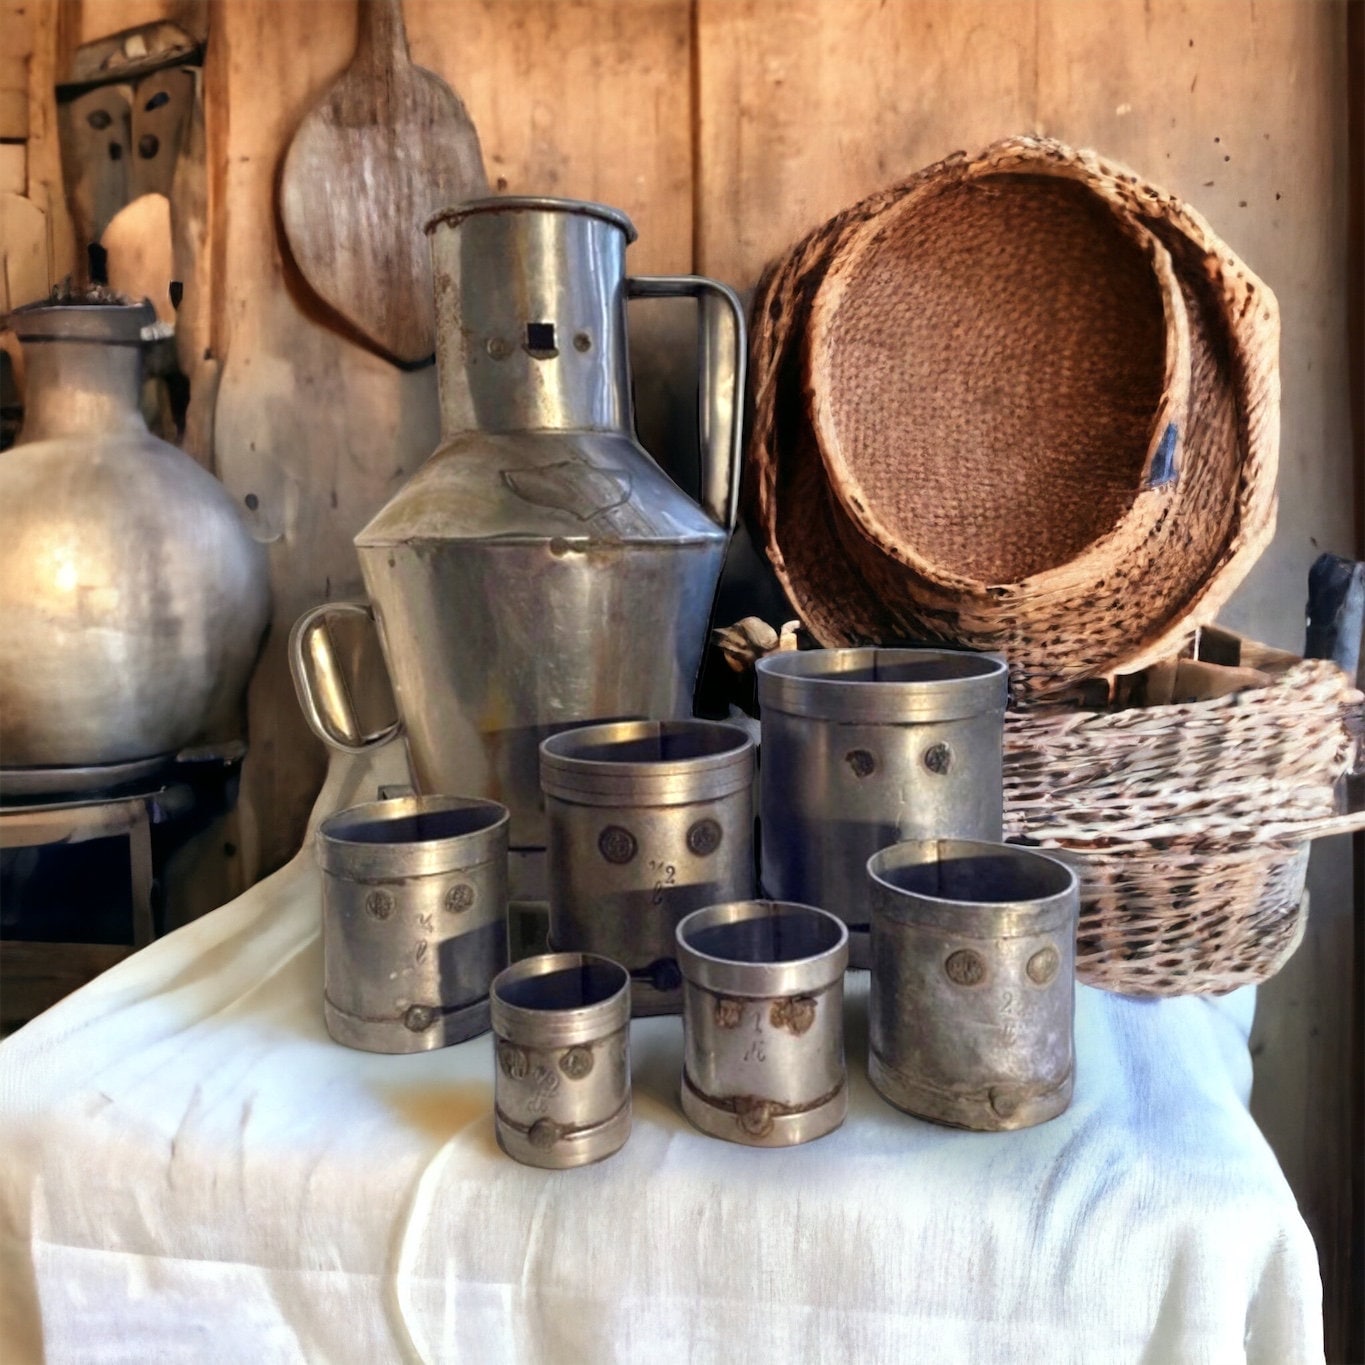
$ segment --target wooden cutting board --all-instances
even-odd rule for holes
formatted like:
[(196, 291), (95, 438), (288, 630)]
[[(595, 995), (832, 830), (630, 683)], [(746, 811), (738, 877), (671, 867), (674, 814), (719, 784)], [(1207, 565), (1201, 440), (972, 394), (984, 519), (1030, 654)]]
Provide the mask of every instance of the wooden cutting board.
[(50, 279), (47, 216), (39, 206), (26, 198), (14, 193), (0, 193), (0, 316), (18, 307), (41, 300), (48, 294)]
[(315, 294), (385, 355), (401, 364), (422, 361), (434, 352), (434, 320), (425, 221), (435, 210), (488, 193), (478, 136), (462, 102), (442, 79), (410, 61), (400, 0), (359, 0), (358, 41), (353, 61), (301, 122), (284, 160), (279, 192), (284, 232), (296, 265)]

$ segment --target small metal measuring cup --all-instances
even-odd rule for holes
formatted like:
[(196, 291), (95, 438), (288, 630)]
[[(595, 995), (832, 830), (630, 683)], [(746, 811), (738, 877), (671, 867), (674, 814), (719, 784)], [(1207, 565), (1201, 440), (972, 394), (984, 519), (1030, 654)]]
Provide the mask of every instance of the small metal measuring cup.
[(585, 1165), (612, 1155), (627, 1141), (632, 1123), (629, 1057), (630, 977), (623, 967), (608, 959), (584, 953), (551, 953), (525, 959), (500, 973), (491, 988), (491, 1018), (496, 1041), (495, 1126), (498, 1143), (511, 1158), (532, 1166), (555, 1169)]
[(690, 1121), (704, 1133), (742, 1144), (767, 1147), (795, 1145), (828, 1134), (843, 1122), (848, 1104), (843, 1039), (843, 975), (847, 967), (849, 935), (843, 921), (825, 911), (797, 904), (755, 900), (708, 907), (688, 915), (677, 928), (678, 955), (684, 978), (684, 1065), (681, 1089), (682, 1108)]
[(637, 1016), (680, 1012), (682, 979), (675, 958), (675, 928), (682, 917), (695, 909), (750, 896), (754, 891), (753, 822), (754, 743), (739, 726), (700, 720), (615, 722), (572, 729), (547, 738), (541, 745), (541, 778), (549, 830), (549, 940), (554, 949), (601, 953), (623, 964), (632, 974), (633, 1011)]
[(323, 874), (324, 1016), (330, 1037), (348, 1046), (383, 1053), (418, 1052), (457, 1043), (489, 1029), (489, 984), (507, 962), (507, 866), (508, 810), (495, 801), (447, 796), (411, 796), (360, 805), (329, 816), (318, 828), (314, 843)]
[(867, 864), (872, 893), (869, 1076), (874, 1086), (892, 1105), (924, 1119), (979, 1130), (1016, 1129), (1049, 1120), (1067, 1109), (1074, 1084), (1074, 968), (1079, 896), (1076, 873), (1057, 860), (1023, 848), (976, 840), (944, 839), (899, 843), (872, 856)]

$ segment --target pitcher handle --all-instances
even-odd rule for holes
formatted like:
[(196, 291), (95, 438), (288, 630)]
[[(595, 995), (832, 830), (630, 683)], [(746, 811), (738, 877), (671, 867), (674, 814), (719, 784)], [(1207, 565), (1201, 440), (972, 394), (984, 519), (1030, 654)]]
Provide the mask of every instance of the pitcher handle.
[(631, 277), (626, 280), (627, 298), (660, 298), (695, 297), (699, 304), (699, 432), (702, 455), (700, 503), (709, 517), (728, 532), (733, 532), (736, 522), (742, 450), (743, 399), (747, 356), (744, 315), (738, 296), (728, 286), (704, 277), (690, 276)]
[(297, 696), (306, 721), (317, 737), (332, 748), (348, 754), (358, 754), (388, 742), (400, 733), (402, 721), (397, 721), (372, 734), (362, 733), (346, 678), (337, 660), (327, 628), (327, 621), (330, 616), (359, 615), (373, 621), (373, 613), (368, 603), (356, 600), (322, 604), (304, 613), (292, 627), (289, 642), (289, 662)]

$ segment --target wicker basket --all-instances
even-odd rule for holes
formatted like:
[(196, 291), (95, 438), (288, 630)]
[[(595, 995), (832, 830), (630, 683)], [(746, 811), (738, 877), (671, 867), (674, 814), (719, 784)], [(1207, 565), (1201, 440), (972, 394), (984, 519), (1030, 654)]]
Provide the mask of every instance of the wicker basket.
[(1364, 699), (1337, 666), (1327, 661), (1297, 661), (1270, 676), (1264, 685), (1207, 700), (1106, 712), (1017, 711), (1007, 714), (1005, 741), (1006, 837), (1056, 853), (1075, 868), (1081, 880), (1082, 908), (1077, 957), (1078, 978), (1090, 984), (1129, 995), (1218, 994), (1271, 977), (1295, 950), (1303, 931), (1305, 875), (1311, 838), (1365, 827), (1365, 813), (1337, 814), (1337, 785), (1358, 759)]
[(1273, 297), (1189, 208), (1119, 167), (1039, 138), (1013, 138), (972, 159), (956, 155), (848, 210), (799, 242), (761, 280), (753, 311), (754, 420), (750, 440), (750, 505), (772, 563), (811, 631), (825, 645), (934, 639), (1007, 654), (1018, 698), (1045, 701), (1085, 679), (1133, 669), (1180, 648), (1218, 609), (1272, 534), (1278, 421), (1277, 312)]

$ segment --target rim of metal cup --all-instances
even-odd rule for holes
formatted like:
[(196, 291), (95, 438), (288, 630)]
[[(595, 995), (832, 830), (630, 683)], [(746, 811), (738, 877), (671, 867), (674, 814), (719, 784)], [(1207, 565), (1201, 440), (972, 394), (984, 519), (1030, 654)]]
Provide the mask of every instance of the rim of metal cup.
[(559, 212), (597, 218), (617, 227), (625, 234), (627, 246), (635, 241), (638, 234), (631, 219), (624, 211), (595, 202), (548, 196), (524, 196), (496, 195), (466, 201), (435, 211), (424, 224), (425, 233), (430, 234), (438, 227), (456, 227), (467, 218), (482, 214), (501, 214), (530, 211), (545, 212)]
[[(545, 795), (577, 804), (613, 806), (622, 804), (673, 805), (720, 799), (752, 785), (755, 747), (746, 729), (725, 722), (685, 719), (619, 721), (564, 730), (542, 741), (540, 748), (540, 782)], [(647, 754), (652, 745), (661, 750), (657, 758)]]
[[(873, 884), (873, 914), (894, 922), (934, 926), (986, 937), (1031, 936), (1068, 918), (1074, 919), (1079, 909), (1079, 883), (1075, 871), (1054, 857), (1016, 845), (965, 839), (903, 841), (874, 853), (867, 862), (867, 873)], [(942, 874), (945, 864), (986, 865), (956, 868), (945, 887)]]
[[(491, 1026), (496, 1036), (529, 1048), (558, 1048), (591, 1042), (608, 1036), (629, 1025), (631, 1012), (630, 975), (617, 961), (596, 954), (577, 952), (561, 952), (536, 955), (519, 961), (500, 972), (490, 985)], [(588, 967), (610, 974), (609, 990), (587, 1004), (564, 1007), (541, 1007), (515, 1003), (507, 998), (508, 989), (558, 973)]]
[[(677, 925), (678, 962), (685, 981), (717, 993), (754, 998), (764, 998), (819, 991), (842, 978), (848, 959), (848, 929), (842, 920), (826, 911), (802, 903), (758, 899), (725, 903), (698, 909), (685, 916)], [(805, 922), (819, 942), (813, 951), (799, 957), (763, 956), (727, 956), (695, 946), (698, 938), (707, 931), (737, 926), (755, 921), (789, 919)]]
[[(477, 867), (505, 853), (511, 813), (501, 803), (483, 798), (436, 795), (416, 795), (360, 804), (335, 813), (321, 822), (314, 837), (318, 859), (325, 872), (354, 879), (426, 876)], [(377, 837), (384, 830), (391, 837)]]
[(881, 723), (947, 721), (1004, 711), (1008, 696), (1008, 671), (1003, 659), (965, 650), (868, 647), (779, 652), (757, 660), (759, 711), (774, 710), (799, 717), (846, 722)]

